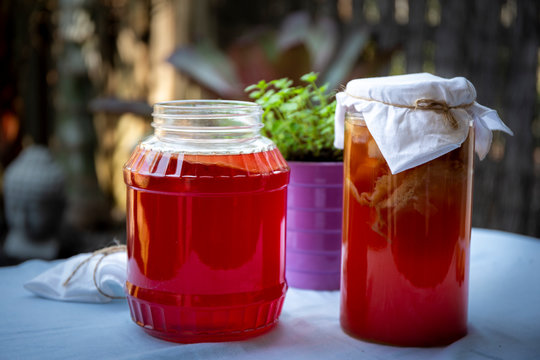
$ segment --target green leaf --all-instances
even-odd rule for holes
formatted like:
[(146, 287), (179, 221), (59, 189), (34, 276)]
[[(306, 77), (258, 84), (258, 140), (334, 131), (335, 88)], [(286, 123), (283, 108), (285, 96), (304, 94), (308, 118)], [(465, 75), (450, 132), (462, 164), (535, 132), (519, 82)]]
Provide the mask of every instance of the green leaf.
[(282, 113), (287, 113), (295, 111), (298, 109), (298, 104), (294, 103), (285, 103), (280, 106), (280, 111), (284, 112)]
[(260, 90), (256, 90), (256, 91), (251, 92), (249, 95), (250, 98), (257, 99), (261, 96), (262, 92)]
[(310, 73), (303, 75), (301, 78), (302, 81), (311, 83), (316, 81), (318, 76), (318, 74), (313, 72), (310, 72)]
[(256, 84), (251, 84), (253, 85), (250, 85), (244, 89), (245, 92), (249, 92), (254, 90), (259, 88), (258, 87)]

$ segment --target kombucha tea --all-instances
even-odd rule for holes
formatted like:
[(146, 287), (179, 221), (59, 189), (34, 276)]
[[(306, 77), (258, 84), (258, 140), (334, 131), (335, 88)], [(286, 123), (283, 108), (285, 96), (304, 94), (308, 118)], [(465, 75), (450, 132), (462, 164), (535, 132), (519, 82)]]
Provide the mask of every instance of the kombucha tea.
[(132, 318), (150, 334), (170, 341), (185, 342), (222, 341), (244, 339), (267, 331), (276, 323), (281, 310), (287, 286), (285, 280), (285, 242), (286, 188), (290, 172), (278, 149), (245, 154), (219, 155), (180, 154), (148, 150), (139, 145), (124, 168), (124, 178), (127, 185), (128, 273), (127, 291)]
[(405, 346), (433, 346), (449, 344), (467, 333), (467, 310), (472, 181), (473, 141), (472, 126), (468, 138), (461, 147), (420, 166), (392, 175), (375, 142), (361, 118), (348, 117), (345, 126), (344, 214), (341, 298), (341, 326), (351, 336), (375, 342)]

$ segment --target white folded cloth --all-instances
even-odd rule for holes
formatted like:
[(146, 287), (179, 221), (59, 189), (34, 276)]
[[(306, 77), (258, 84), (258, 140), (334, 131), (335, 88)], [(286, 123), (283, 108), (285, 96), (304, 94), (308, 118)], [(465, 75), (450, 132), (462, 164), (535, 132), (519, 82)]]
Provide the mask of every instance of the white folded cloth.
[(25, 288), (39, 296), (55, 300), (94, 303), (105, 303), (125, 296), (125, 291), (127, 256), (124, 245), (120, 245), (99, 250), (93, 253), (85, 253), (74, 256), (61, 262), (24, 284)]
[(512, 131), (503, 123), (495, 111), (475, 102), (476, 94), (474, 87), (467, 79), (460, 77), (445, 79), (426, 73), (359, 79), (349, 81), (345, 90), (336, 95), (337, 104), (335, 116), (335, 146), (342, 149), (344, 145), (344, 120), (347, 112), (360, 113), (393, 174), (403, 171), (430, 161), (459, 147), (467, 138), (470, 123), (475, 127), (475, 149), (481, 160), (488, 154), (492, 139), (492, 131), (499, 130), (512, 135)]

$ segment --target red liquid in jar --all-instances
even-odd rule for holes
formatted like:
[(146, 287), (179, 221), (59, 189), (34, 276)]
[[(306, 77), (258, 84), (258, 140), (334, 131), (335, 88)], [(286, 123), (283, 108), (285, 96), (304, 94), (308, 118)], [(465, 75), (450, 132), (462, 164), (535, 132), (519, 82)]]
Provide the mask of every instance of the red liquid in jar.
[(281, 310), (287, 286), (285, 280), (285, 243), (286, 188), (290, 171), (278, 150), (247, 154), (225, 155), (182, 155), (146, 150), (139, 147), (124, 168), (124, 176), (128, 189), (128, 214), (127, 218), (128, 240), (128, 273), (127, 277), (128, 299), (133, 319), (152, 335), (172, 341), (191, 342), (237, 340), (257, 335), (270, 329), (276, 322)]
[(367, 128), (347, 121), (345, 136), (345, 170), (341, 321), (343, 329), (353, 336), (372, 341), (403, 346), (431, 346), (447, 344), (465, 335), (467, 331), (467, 303), (472, 181), (468, 169), (473, 160), (472, 142), (468, 140), (460, 148), (427, 163), (395, 175), (391, 174)]

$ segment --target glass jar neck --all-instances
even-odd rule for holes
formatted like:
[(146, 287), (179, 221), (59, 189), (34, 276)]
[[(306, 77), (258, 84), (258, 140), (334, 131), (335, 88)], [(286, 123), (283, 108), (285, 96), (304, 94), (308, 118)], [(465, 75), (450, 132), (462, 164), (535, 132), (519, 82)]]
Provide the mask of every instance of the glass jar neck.
[(207, 143), (220, 142), (241, 142), (259, 137), (259, 132), (263, 125), (261, 121), (262, 108), (257, 104), (249, 102), (217, 100), (183, 100), (158, 103), (154, 105), (153, 118), (154, 135), (161, 141), (203, 142)]

